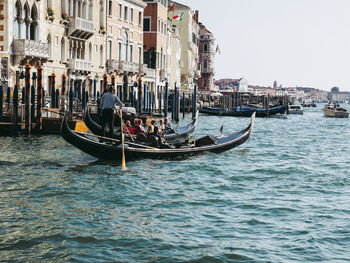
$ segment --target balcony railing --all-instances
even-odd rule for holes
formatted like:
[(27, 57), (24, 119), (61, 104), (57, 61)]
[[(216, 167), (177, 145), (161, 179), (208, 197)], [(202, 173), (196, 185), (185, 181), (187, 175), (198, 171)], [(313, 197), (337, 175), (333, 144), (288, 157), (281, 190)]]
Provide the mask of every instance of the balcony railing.
[(91, 37), (95, 32), (94, 26), (94, 22), (93, 21), (89, 21), (81, 18), (75, 17), (70, 17), (69, 20), (70, 20), (69, 25), (68, 34), (71, 36), (83, 39), (87, 39)]
[(156, 73), (155, 69), (149, 68), (148, 69), (147, 65), (143, 65), (143, 70), (145, 77), (154, 78), (156, 77)]
[(202, 68), (202, 73), (208, 74), (209, 73), (215, 74), (213, 73), (215, 73), (215, 69), (213, 68)]
[(119, 71), (119, 61), (117, 60), (110, 59), (107, 61), (107, 65), (108, 71)]
[(48, 59), (49, 57), (49, 47), (47, 43), (42, 42), (38, 40), (14, 39), (13, 44), (13, 51), (14, 55), (20, 56), (31, 57), (45, 58)]
[(84, 71), (91, 72), (92, 70), (92, 62), (87, 60), (77, 59), (69, 59), (69, 69), (71, 69), (75, 71)]

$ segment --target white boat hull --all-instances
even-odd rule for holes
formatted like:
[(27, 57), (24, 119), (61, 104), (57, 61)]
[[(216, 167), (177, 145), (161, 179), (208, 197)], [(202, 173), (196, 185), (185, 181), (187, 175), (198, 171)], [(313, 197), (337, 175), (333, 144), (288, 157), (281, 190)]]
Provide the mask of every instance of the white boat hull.
[(325, 117), (329, 117), (342, 118), (347, 118), (349, 117), (349, 113), (348, 112), (333, 110), (335, 109), (323, 109), (323, 110)]

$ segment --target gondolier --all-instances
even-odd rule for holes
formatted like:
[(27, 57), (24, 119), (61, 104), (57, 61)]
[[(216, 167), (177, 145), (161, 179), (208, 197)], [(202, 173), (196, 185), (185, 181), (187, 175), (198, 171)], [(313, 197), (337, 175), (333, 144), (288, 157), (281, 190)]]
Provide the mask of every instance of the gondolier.
[(109, 131), (111, 137), (113, 134), (113, 119), (114, 107), (115, 105), (120, 106), (124, 106), (119, 97), (111, 93), (112, 90), (110, 86), (109, 86), (107, 90), (102, 96), (100, 104), (100, 109), (102, 109), (102, 130), (104, 137), (105, 135), (105, 129), (107, 124), (109, 124)]

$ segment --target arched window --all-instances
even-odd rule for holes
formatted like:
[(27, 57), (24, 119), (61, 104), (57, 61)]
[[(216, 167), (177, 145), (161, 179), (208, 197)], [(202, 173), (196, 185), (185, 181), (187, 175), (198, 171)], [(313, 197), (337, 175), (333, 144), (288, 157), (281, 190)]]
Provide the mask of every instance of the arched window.
[(129, 33), (125, 32), (123, 38), (124, 52), (125, 52), (124, 55), (124, 61), (128, 61), (128, 34)]
[(104, 1), (102, 1), (104, 0), (100, 1), (100, 7), (99, 5), (100, 11), (100, 20), (99, 18), (100, 22), (100, 27), (103, 26), (104, 26)]
[(36, 40), (38, 39), (37, 35), (38, 21), (38, 12), (35, 4), (34, 4), (31, 10), (31, 16), (30, 33), (30, 39), (32, 40)]
[(94, 1), (90, 0), (89, 9), (89, 20), (92, 21), (93, 17), (93, 2)]
[(161, 48), (160, 61), (160, 69), (163, 69), (163, 48)]
[(22, 18), (22, 9), (20, 1), (17, 1), (15, 5), (15, 11), (14, 28), (14, 35), (16, 39), (20, 39), (21, 37), (21, 24), (23, 23)]
[(61, 61), (65, 61), (66, 57), (65, 41), (63, 36), (62, 38), (61, 41)]
[(203, 49), (206, 54), (208, 51), (208, 46), (205, 42), (203, 48)]
[(92, 61), (92, 45), (90, 42), (89, 47), (89, 61)]
[(203, 68), (206, 69), (207, 69), (207, 65), (208, 67), (207, 63), (208, 65), (207, 60), (207, 59), (204, 59), (203, 64)]
[(103, 47), (101, 44), (100, 49), (100, 66), (103, 66), (104, 62), (103, 55)]
[(24, 17), (25, 27), (25, 39), (29, 40), (30, 38), (30, 8), (27, 2), (24, 7), (24, 11), (25, 19)]
[(53, 58), (52, 57), (52, 46), (51, 35), (49, 34), (47, 38), (48, 47), (49, 55), (49, 59)]
[(53, 9), (52, 0), (47, 0), (47, 8)]

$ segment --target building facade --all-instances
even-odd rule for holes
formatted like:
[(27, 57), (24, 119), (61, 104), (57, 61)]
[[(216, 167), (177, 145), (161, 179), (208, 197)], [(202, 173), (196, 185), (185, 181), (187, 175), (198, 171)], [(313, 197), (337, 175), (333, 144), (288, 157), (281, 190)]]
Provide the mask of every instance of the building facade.
[[(198, 13), (196, 13), (189, 7), (176, 2), (170, 1), (171, 7), (175, 2), (174, 12), (169, 12), (169, 19), (171, 20), (174, 27), (178, 28), (181, 42), (181, 47), (182, 51), (181, 56), (182, 65), (181, 72), (181, 89), (184, 91), (192, 91), (197, 84), (198, 86), (198, 79), (200, 78), (199, 61), (198, 45), (199, 41), (199, 34)], [(179, 16), (182, 18), (178, 20), (174, 19), (173, 20), (174, 16)]]
[(134, 105), (138, 93), (137, 89), (141, 77), (145, 79), (150, 78), (154, 81), (154, 71), (145, 69), (143, 63), (143, 15), (144, 9), (147, 5), (142, 0), (109, 0), (107, 3), (107, 51), (106, 55), (107, 67), (107, 71), (111, 81), (114, 79), (113, 83), (115, 91), (124, 103), (129, 106)]
[(150, 94), (149, 104), (151, 102), (153, 108), (159, 108), (159, 102), (161, 94), (164, 94), (165, 85), (168, 80), (167, 58), (168, 38), (168, 24), (167, 20), (168, 8), (168, 1), (166, 0), (158, 1), (160, 0), (145, 0), (143, 1), (148, 4), (144, 11), (144, 64), (155, 70), (155, 83), (150, 82), (146, 82), (145, 91)]
[(198, 91), (201, 93), (209, 93), (213, 90), (215, 70), (214, 69), (215, 47), (215, 42), (213, 34), (207, 29), (204, 25), (200, 24), (199, 50), (200, 63), (201, 75), (198, 82)]

